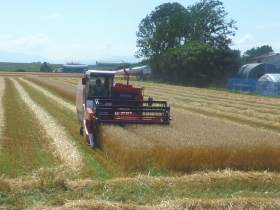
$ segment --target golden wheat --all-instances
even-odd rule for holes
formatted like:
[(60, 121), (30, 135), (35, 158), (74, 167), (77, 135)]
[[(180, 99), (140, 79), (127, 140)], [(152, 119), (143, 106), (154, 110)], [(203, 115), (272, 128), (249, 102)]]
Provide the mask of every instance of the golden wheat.
[[(225, 168), (232, 168), (244, 170), (264, 170), (268, 169), (273, 170), (278, 170), (279, 159), (280, 139), (279, 134), (243, 126), (233, 123), (224, 123), (231, 121), (227, 118), (234, 118), (254, 123), (257, 123), (269, 126), (279, 127), (278, 119), (279, 115), (263, 113), (260, 111), (268, 111), (271, 107), (273, 112), (279, 113), (277, 107), (278, 101), (274, 99), (269, 99), (269, 102), (264, 109), (260, 108), (255, 109), (251, 103), (260, 107), (265, 103), (257, 97), (245, 96), (235, 96), (236, 94), (223, 93), (219, 91), (199, 89), (195, 88), (179, 87), (180, 91), (174, 91), (179, 86), (170, 86), (159, 84), (149, 84), (146, 90), (151, 96), (156, 96), (155, 100), (163, 100), (166, 98), (173, 99), (170, 104), (179, 105), (190, 110), (206, 111), (212, 114), (212, 118), (205, 117), (183, 110), (178, 111), (172, 107), (171, 115), (173, 119), (170, 126), (165, 127), (161, 126), (128, 126), (124, 129), (116, 126), (102, 126), (101, 131), (102, 135), (102, 148), (106, 157), (114, 161), (118, 164), (126, 171), (133, 169), (144, 170), (147, 166), (151, 164), (164, 170), (184, 171), (186, 172), (198, 170)], [(244, 99), (247, 103), (242, 103), (241, 110), (238, 106), (236, 100), (239, 102)], [(225, 103), (219, 103), (214, 101), (217, 99), (222, 102), (222, 97), (225, 97)], [(189, 96), (195, 102), (185, 103), (184, 100), (190, 100)], [(134, 85), (141, 86), (140, 82), (134, 82)], [(219, 116), (219, 120), (214, 120), (215, 115)]]
[(53, 154), (65, 162), (65, 165), (70, 169), (77, 172), (83, 167), (83, 162), (82, 158), (75, 145), (69, 141), (69, 137), (66, 131), (58, 125), (54, 119), (42, 108), (32, 101), (27, 93), (22, 88), (17, 81), (13, 80), (17, 89), (19, 92), (23, 101), (28, 105), (38, 119), (38, 122), (46, 132), (54, 141), (50, 144), (55, 148)]
[(103, 126), (102, 129), (103, 148), (106, 156), (123, 166), (125, 170), (136, 168), (143, 170), (150, 163), (155, 165), (163, 170), (183, 171), (187, 172), (199, 170), (225, 168), (232, 168), (244, 170), (254, 169), (257, 170), (264, 170), (269, 169), (274, 170), (278, 170), (279, 159), (280, 139), (279, 134), (265, 131), (257, 129), (247, 128), (237, 125), (220, 122), (210, 118), (203, 117), (193, 114), (182, 114), (182, 112), (172, 111), (173, 120), (170, 126), (127, 126), (125, 129), (117, 126)]

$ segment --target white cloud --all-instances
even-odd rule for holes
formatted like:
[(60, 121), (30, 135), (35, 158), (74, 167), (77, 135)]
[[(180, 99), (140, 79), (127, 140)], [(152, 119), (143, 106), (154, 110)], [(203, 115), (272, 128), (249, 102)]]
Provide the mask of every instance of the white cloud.
[(62, 16), (62, 14), (58, 13), (54, 14), (53, 14), (42, 16), (31, 16), (27, 18), (30, 19), (37, 19), (35, 20), (42, 19), (51, 19), (58, 18)]
[(64, 16), (60, 13), (56, 13), (54, 14), (47, 15), (41, 16), (16, 16), (6, 17), (2, 19), (5, 21), (7, 21), (21, 19), (21, 20), (24, 19), (37, 19), (35, 20), (40, 19), (51, 19), (58, 18), (62, 16)]
[(237, 38), (233, 38), (233, 42), (235, 45), (250, 44), (255, 43), (255, 39), (250, 35), (248, 34), (243, 37), (239, 39)]
[(58, 13), (57, 14), (53, 14), (46, 16), (44, 17), (48, 19), (49, 19), (61, 17), (63, 15)]
[(128, 57), (133, 58), (135, 53), (137, 49), (134, 45), (128, 45), (114, 44), (111, 42), (86, 44), (82, 43), (66, 43), (68, 44), (57, 43), (50, 39), (47, 35), (43, 34), (37, 34), (39, 35), (18, 38), (16, 39), (11, 36), (7, 35), (0, 37), (0, 51), (19, 53), (23, 53), (30, 56), (39, 56), (47, 59), (48, 60), (54, 60), (69, 61), (73, 60), (77, 61), (84, 60), (102, 60), (107, 59), (113, 57)]
[(280, 42), (276, 42), (278, 43), (273, 43), (272, 45), (272, 49), (273, 49), (275, 53), (280, 53)]
[(6, 40), (12, 36), (13, 35), (7, 34), (5, 35), (0, 35), (0, 43), (1, 41), (2, 40)]
[(69, 44), (66, 46), (53, 46), (46, 51), (46, 57), (53, 59), (75, 60), (96, 60), (94, 59), (100, 60), (115, 56), (118, 57), (134, 57), (134, 54), (136, 50), (136, 46), (125, 46), (113, 44), (109, 42), (107, 42), (101, 45), (76, 44)]
[(50, 38), (43, 34), (38, 34), (40, 35), (34, 36), (24, 37), (16, 39), (7, 39), (9, 40), (0, 39), (0, 50), (10, 52), (18, 52), (27, 54), (32, 55), (36, 54), (41, 56), (46, 49), (52, 42)]
[(248, 34), (240, 38), (231, 37), (233, 41), (233, 45), (230, 47), (233, 49), (237, 49), (243, 52), (244, 52), (255, 47), (260, 47), (264, 45), (268, 45), (271, 46), (275, 53), (280, 53), (280, 42), (268, 43), (261, 42), (257, 40), (251, 35)]
[(231, 37), (233, 41), (233, 45), (231, 47), (232, 49), (236, 49), (241, 51), (243, 52), (259, 45), (261, 43), (258, 43), (252, 35), (248, 34), (240, 38), (235, 37)]
[(264, 24), (255, 24), (255, 27), (258, 29), (264, 29), (275, 28), (279, 28), (280, 27), (280, 23), (272, 22)]
[(278, 23), (269, 23), (269, 27), (274, 28), (279, 28), (280, 26), (280, 24)]
[(253, 25), (258, 29), (264, 29), (268, 27), (265, 25), (257, 24)]

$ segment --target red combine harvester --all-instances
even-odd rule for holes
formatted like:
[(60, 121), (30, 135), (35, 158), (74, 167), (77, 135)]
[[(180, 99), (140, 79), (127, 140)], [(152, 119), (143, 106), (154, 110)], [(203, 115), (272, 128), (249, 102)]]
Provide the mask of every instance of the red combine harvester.
[[(169, 125), (171, 119), (170, 116), (170, 107), (167, 101), (154, 101), (149, 96), (148, 100), (144, 100), (144, 88), (135, 88), (131, 85), (129, 85), (129, 78), (130, 74), (139, 74), (147, 75), (151, 73), (150, 66), (143, 66), (141, 67), (135, 67), (131, 69), (127, 69), (116, 71), (86, 70), (81, 81), (79, 81), (76, 100), (77, 117), (81, 125), (80, 132), (85, 138), (86, 143), (91, 147), (95, 147), (96, 140), (97, 138), (98, 126), (102, 124), (113, 124), (117, 125), (138, 124), (156, 124)], [(127, 84), (114, 83), (114, 75), (126, 75), (127, 80)]]

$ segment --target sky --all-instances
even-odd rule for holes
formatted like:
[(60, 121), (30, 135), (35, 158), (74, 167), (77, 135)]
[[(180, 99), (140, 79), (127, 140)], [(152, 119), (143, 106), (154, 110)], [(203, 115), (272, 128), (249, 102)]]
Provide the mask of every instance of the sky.
[[(0, 62), (44, 62), (55, 63), (78, 62), (89, 65), (94, 64), (98, 61), (113, 61), (136, 62), (141, 61), (141, 59), (137, 59), (133, 56), (137, 50), (136, 43), (137, 38), (136, 34), (140, 22), (158, 6), (162, 4), (175, 1), (153, 0), (141, 0), (137, 1), (127, 0), (0, 0), (1, 4), (0, 11)], [(263, 45), (270, 45), (275, 53), (280, 53), (280, 0), (269, 0), (265, 1), (247, 0), (222, 0), (225, 11), (228, 13), (227, 20), (234, 19), (238, 28), (234, 37), (232, 37), (233, 41), (232, 49), (238, 49), (242, 53), (254, 47), (260, 47)], [(201, 0), (178, 0), (177, 2), (186, 7), (193, 5)]]

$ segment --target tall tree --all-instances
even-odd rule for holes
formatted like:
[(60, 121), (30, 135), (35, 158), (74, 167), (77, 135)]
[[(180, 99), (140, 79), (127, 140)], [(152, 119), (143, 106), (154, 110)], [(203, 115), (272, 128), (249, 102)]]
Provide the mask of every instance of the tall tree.
[(48, 62), (43, 62), (40, 67), (40, 71), (43, 72), (52, 72), (52, 71), (51, 67), (46, 63)]
[(139, 30), (136, 34), (138, 38), (137, 41), (137, 46), (140, 49), (136, 52), (135, 56), (139, 58), (150, 58), (164, 52), (169, 48), (173, 48), (180, 44), (181, 39), (183, 36), (185, 19), (187, 15), (187, 10), (181, 4), (177, 3), (165, 3), (155, 8), (155, 11), (153, 11), (142, 20), (139, 25)]
[(162, 74), (158, 78), (159, 80), (173, 84), (178, 84), (190, 86), (194, 86), (205, 87), (209, 85), (214, 83), (219, 84), (226, 84), (227, 78), (233, 76), (237, 68), (240, 67), (241, 62), (240, 59), (240, 50), (226, 50), (215, 48), (208, 44), (193, 41), (179, 47), (170, 49), (167, 52), (162, 54), (161, 59), (160, 67), (162, 70)]
[(225, 12), (222, 2), (217, 0), (203, 0), (193, 5), (188, 7), (189, 15), (189, 19), (191, 22), (186, 29), (186, 36), (185, 41), (194, 40), (201, 41), (199, 42), (206, 43), (221, 48), (227, 49), (232, 42), (229, 36), (234, 36), (237, 29), (235, 25), (237, 22), (231, 19), (228, 22), (226, 17), (228, 13)]
[(166, 3), (159, 6), (142, 20), (139, 25), (139, 30), (136, 34), (137, 38), (137, 46), (139, 49), (135, 55), (137, 57), (150, 58), (167, 50), (186, 43), (190, 41), (198, 41), (210, 44), (213, 46), (226, 48), (230, 45), (232, 41), (228, 36), (234, 36), (236, 28), (234, 20), (226, 21), (227, 14), (224, 10), (222, 2), (215, 0), (201, 0), (200, 2), (188, 7), (187, 9), (178, 3)]
[[(213, 59), (208, 60), (207, 52), (214, 56), (216, 55), (211, 53), (217, 50), (221, 50), (228, 51), (232, 41), (229, 37), (235, 35), (235, 21), (226, 19), (227, 14), (224, 10), (222, 2), (218, 0), (201, 0), (201, 1), (187, 8), (178, 3), (167, 3), (159, 6), (142, 20), (139, 25), (139, 31), (137, 31), (137, 47), (140, 49), (135, 53), (135, 57), (148, 59), (152, 68), (152, 72), (154, 76), (163, 80), (175, 83), (181, 79), (180, 74), (188, 72), (187, 74), (192, 77), (192, 85), (196, 85), (199, 75), (206, 75), (199, 72), (207, 65), (207, 74), (211, 74), (210, 69), (211, 63), (206, 63), (211, 61), (213, 64)], [(184, 63), (173, 64), (171, 68), (165, 68), (173, 60)], [(192, 48), (197, 53), (190, 53)], [(189, 66), (188, 69), (184, 67)], [(185, 59), (179, 59), (183, 57)]]

